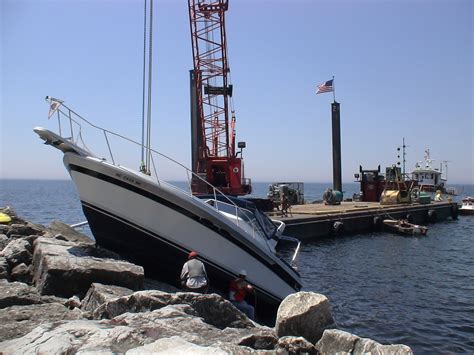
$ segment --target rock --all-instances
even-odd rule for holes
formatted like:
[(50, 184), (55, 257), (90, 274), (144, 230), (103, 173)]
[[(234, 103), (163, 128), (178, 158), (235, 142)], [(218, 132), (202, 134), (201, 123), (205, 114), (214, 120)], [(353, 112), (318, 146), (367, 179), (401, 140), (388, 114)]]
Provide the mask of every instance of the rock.
[(57, 235), (59, 234), (63, 240), (84, 244), (95, 245), (95, 241), (66, 224), (60, 221), (54, 220), (49, 224), (47, 228), (47, 232), (45, 236), (54, 236), (58, 237)]
[(333, 329), (325, 330), (320, 340), (316, 343), (315, 347), (320, 353), (329, 354), (342, 352), (345, 353), (350, 353), (354, 350), (355, 343), (361, 338), (357, 336), (347, 332), (340, 330)]
[(130, 313), (123, 314), (111, 320), (96, 321), (76, 320), (66, 322), (44, 323), (34, 329), (23, 337), (0, 343), (0, 348), (4, 354), (15, 353), (88, 353), (96, 352), (111, 353), (124, 353), (129, 350), (154, 341), (160, 338), (168, 338), (179, 335), (185, 337), (187, 341), (195, 343), (206, 342), (206, 338), (217, 338), (219, 330), (203, 322), (200, 318), (187, 314), (184, 310), (192, 312), (192, 307), (183, 305), (166, 307), (162, 309), (138, 314)]
[(8, 236), (7, 238), (6, 234), (0, 234), (0, 251), (2, 250), (8, 245), (9, 241)]
[(160, 354), (158, 353), (167, 354), (194, 354), (198, 355), (200, 354), (204, 355), (211, 354), (219, 355), (220, 354), (225, 355), (229, 354), (227, 351), (214, 347), (199, 346), (185, 340), (179, 336), (174, 336), (172, 337), (159, 339), (151, 343), (130, 350), (126, 352), (126, 355), (143, 354)]
[(16, 305), (27, 305), (36, 304), (57, 302), (62, 303), (63, 299), (57, 297), (45, 296), (41, 296), (35, 288), (26, 284), (19, 282), (9, 282), (6, 280), (0, 280), (0, 309)]
[(73, 310), (71, 309), (77, 308), (81, 308), (81, 302), (78, 296), (75, 295), (75, 296), (70, 297), (65, 303), (64, 305), (70, 309)]
[(251, 328), (255, 327), (254, 323), (238, 310), (227, 300), (216, 294), (202, 294), (182, 292), (174, 294), (170, 294), (159, 291), (139, 291), (130, 295), (117, 298), (104, 303), (93, 312), (93, 316), (97, 319), (104, 318), (112, 318), (126, 312), (145, 312), (150, 311), (164, 307), (168, 305), (185, 304), (190, 305), (205, 322), (221, 329), (228, 327), (239, 328)]
[(313, 354), (315, 355), (319, 353), (311, 342), (302, 337), (286, 336), (279, 339), (276, 347), (276, 351), (285, 351), (291, 354)]
[(11, 270), (11, 279), (15, 281), (31, 284), (31, 278), (32, 280), (31, 273), (31, 267), (28, 267), (26, 264), (22, 263), (17, 265)]
[(5, 340), (20, 337), (25, 335), (39, 325), (46, 322), (51, 322), (67, 320), (81, 319), (82, 315), (80, 311), (71, 311), (59, 303), (46, 303), (44, 304), (40, 304), (17, 306), (13, 306), (6, 308), (0, 309), (0, 339)]
[(247, 347), (258, 350), (274, 350), (275, 346), (279, 341), (274, 332), (269, 332), (259, 331), (259, 332), (248, 335), (241, 338), (237, 343), (238, 345)]
[(88, 311), (93, 312), (100, 306), (112, 300), (116, 299), (120, 297), (130, 295), (135, 291), (122, 287), (118, 286), (104, 285), (97, 283), (93, 283), (82, 301), (82, 305), (81, 307), (84, 311)]
[(6, 233), (8, 237), (9, 237), (14, 234), (25, 236), (34, 235), (41, 235), (45, 232), (45, 228), (42, 226), (36, 225), (30, 222), (26, 222), (25, 224), (11, 224), (8, 232)]
[(1, 224), (0, 225), (0, 234), (4, 234), (6, 237), (7, 232), (10, 230), (10, 226), (9, 225)]
[(93, 282), (122, 286), (136, 290), (142, 288), (144, 276), (143, 268), (125, 261), (97, 257), (94, 253), (102, 253), (88, 245), (43, 238), (37, 238), (34, 244), (33, 267), (34, 271), (33, 280), (41, 294), (50, 294), (68, 297), (78, 294), (85, 294)]
[(279, 337), (288, 336), (302, 336), (313, 344), (317, 342), (321, 337), (325, 329), (334, 324), (330, 306), (328, 299), (323, 295), (311, 292), (297, 292), (286, 297), (280, 305), (278, 309), (275, 328), (276, 332)]
[(8, 264), (7, 259), (4, 257), (0, 256), (0, 279), (8, 279), (9, 277), (10, 268)]
[(357, 354), (362, 353), (369, 353), (378, 355), (387, 354), (385, 355), (394, 354), (412, 354), (412, 350), (408, 346), (402, 345), (383, 345), (371, 339), (361, 338), (358, 336), (341, 330), (329, 329), (330, 330), (325, 330), (322, 337), (315, 346), (319, 353), (323, 354), (346, 353), (353, 353)]
[(365, 338), (359, 338), (356, 342), (354, 346), (353, 353), (370, 353), (376, 355), (390, 355), (405, 354), (409, 355), (413, 354), (411, 348), (405, 345), (398, 344), (392, 345), (383, 345), (371, 339)]
[(1, 253), (7, 260), (10, 266), (13, 267), (21, 263), (30, 264), (32, 257), (31, 253), (32, 249), (31, 245), (28, 241), (21, 239), (15, 239), (10, 241), (10, 243), (3, 249)]

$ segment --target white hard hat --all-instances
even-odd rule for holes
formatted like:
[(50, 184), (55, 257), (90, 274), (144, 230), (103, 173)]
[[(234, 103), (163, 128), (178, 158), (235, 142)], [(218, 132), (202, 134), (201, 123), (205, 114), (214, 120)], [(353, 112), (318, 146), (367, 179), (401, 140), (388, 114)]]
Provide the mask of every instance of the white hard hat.
[(247, 276), (247, 273), (245, 269), (242, 269), (239, 273), (239, 275), (243, 276)]

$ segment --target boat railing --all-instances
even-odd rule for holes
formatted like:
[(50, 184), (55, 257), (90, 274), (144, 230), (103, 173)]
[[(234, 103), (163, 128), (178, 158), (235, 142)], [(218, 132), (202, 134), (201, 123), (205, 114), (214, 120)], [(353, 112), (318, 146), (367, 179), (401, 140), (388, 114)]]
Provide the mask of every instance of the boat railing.
[[(222, 198), (234, 208), (234, 218), (231, 219), (238, 227), (244, 227), (240, 225), (245, 219), (251, 220), (248, 211), (237, 206), (227, 195), (181, 163), (170, 157), (149, 147), (144, 148), (150, 153), (150, 162), (153, 173), (148, 169), (141, 172), (149, 176), (159, 185), (164, 184), (168, 187), (192, 197), (194, 200), (213, 208), (219, 212), (218, 196), (223, 196)], [(90, 148), (86, 145), (84, 138), (84, 133), (85, 129), (81, 123), (85, 124), (100, 133), (105, 142), (106, 149), (113, 165), (120, 166), (116, 156), (113, 152), (111, 142), (112, 138), (117, 138), (124, 141), (141, 148), (142, 144), (123, 135), (101, 127), (96, 125), (65, 105), (63, 101), (46, 96), (46, 101), (50, 102), (50, 117), (56, 115), (60, 135), (79, 147), (83, 148), (93, 156), (95, 155)], [(159, 178), (157, 167), (157, 157), (165, 160), (184, 170), (186, 174), (188, 191), (164, 180)], [(197, 179), (207, 186), (212, 193), (215, 203), (212, 205), (207, 204), (202, 200), (194, 196), (191, 188), (193, 179)], [(251, 224), (252, 228), (251, 234), (253, 238), (260, 241), (266, 237), (257, 228)], [(59, 104), (53, 109), (53, 102)], [(107, 160), (105, 157), (101, 159)]]

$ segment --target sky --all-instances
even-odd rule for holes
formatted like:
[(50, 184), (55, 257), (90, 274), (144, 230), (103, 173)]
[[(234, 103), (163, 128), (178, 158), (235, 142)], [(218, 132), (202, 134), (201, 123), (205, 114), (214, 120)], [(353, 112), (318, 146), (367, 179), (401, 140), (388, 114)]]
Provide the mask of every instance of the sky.
[[(360, 164), (366, 169), (389, 166), (397, 162), (397, 149), (405, 137), (407, 172), (423, 159), (425, 149), (429, 148), (436, 167), (443, 160), (449, 161), (448, 183), (474, 184), (473, 121), (473, 1), (467, 0), (231, 0), (225, 17), (236, 120), (237, 140), (248, 143), (244, 155), (246, 176), (255, 181), (283, 181), (332, 182), (331, 109), (332, 93), (315, 95), (316, 85), (335, 77), (336, 97), (341, 106), (342, 173), (344, 182), (352, 182)], [(57, 131), (57, 122), (47, 119), (48, 105), (43, 98), (48, 95), (64, 100), (67, 105), (96, 124), (140, 141), (141, 137), (143, 34), (143, 0), (0, 0), (1, 47), (0, 52), (1, 83), (0, 100), (0, 178), (43, 179), (69, 179), (60, 152), (42, 144), (33, 131), (37, 125)], [(190, 167), (189, 71), (193, 66), (187, 0), (155, 0), (154, 24), (152, 146)], [(126, 149), (124, 153), (138, 167), (141, 151)], [(173, 172), (163, 172), (168, 179), (176, 178)]]

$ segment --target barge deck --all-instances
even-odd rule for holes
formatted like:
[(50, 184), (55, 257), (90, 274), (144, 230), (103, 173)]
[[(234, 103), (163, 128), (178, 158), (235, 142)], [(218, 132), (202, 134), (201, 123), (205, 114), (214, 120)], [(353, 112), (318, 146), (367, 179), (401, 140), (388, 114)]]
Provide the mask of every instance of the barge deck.
[(303, 240), (309, 240), (331, 235), (338, 235), (360, 233), (374, 231), (379, 231), (383, 229), (383, 219), (389, 218), (394, 219), (407, 219), (410, 223), (423, 224), (432, 223), (448, 219), (458, 219), (458, 206), (456, 202), (450, 201), (442, 201), (423, 204), (418, 203), (391, 205), (381, 205), (377, 202), (343, 202), (339, 205), (326, 205), (322, 203), (318, 203), (292, 206), (290, 213), (284, 217), (275, 213), (269, 213), (270, 217), (280, 219), (286, 224), (285, 233)]

